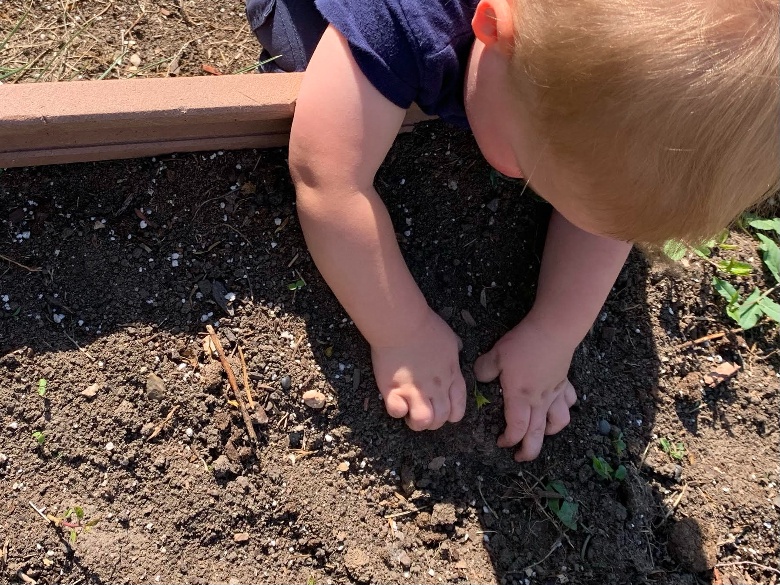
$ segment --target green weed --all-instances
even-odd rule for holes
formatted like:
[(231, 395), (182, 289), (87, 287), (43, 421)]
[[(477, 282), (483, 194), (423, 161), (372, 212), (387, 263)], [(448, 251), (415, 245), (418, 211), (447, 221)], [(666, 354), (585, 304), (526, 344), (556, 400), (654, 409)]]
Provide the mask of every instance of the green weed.
[(684, 444), (679, 441), (675, 442), (671, 441), (667, 438), (659, 438), (659, 444), (663, 452), (670, 456), (673, 460), (680, 461), (684, 458), (686, 451)]
[(302, 289), (306, 286), (306, 282), (301, 278), (300, 278), (295, 281), (287, 284), (287, 286), (288, 290), (293, 291), (298, 291)]
[(565, 526), (570, 529), (576, 531), (577, 527), (576, 519), (578, 511), (578, 504), (572, 500), (565, 485), (560, 480), (554, 480), (547, 484), (545, 488), (547, 492), (560, 494), (560, 498), (551, 497), (547, 499), (547, 507), (561, 522)]
[(476, 382), (475, 382), (473, 391), (476, 403), (477, 409), (479, 411), (483, 407), (491, 402), (478, 388)]
[(43, 431), (32, 431), (32, 438), (37, 441), (38, 445), (42, 446), (43, 445), (44, 445), (46, 441), (46, 437)]
[[(776, 240), (780, 235), (780, 218), (763, 218), (747, 215), (742, 218), (740, 225), (745, 230), (752, 228), (754, 236), (758, 239), (764, 268), (771, 274), (776, 284), (764, 291), (755, 286), (751, 293), (744, 298), (733, 284), (721, 276), (713, 276), (712, 285), (716, 292), (726, 300), (726, 314), (744, 330), (752, 329), (765, 317), (772, 321), (780, 322), (780, 305), (769, 296), (780, 287), (780, 248)], [(733, 259), (726, 259), (716, 262), (710, 258), (715, 247), (724, 250), (732, 250), (738, 247), (727, 243), (728, 231), (696, 248), (692, 249), (680, 242), (673, 240), (666, 242), (663, 249), (665, 254), (671, 259), (677, 261), (682, 259), (689, 249), (714, 266), (719, 272), (733, 276), (746, 276), (752, 274), (755, 267), (747, 263)]]
[(47, 381), (45, 378), (41, 378), (38, 382), (37, 392), (40, 397), (44, 397), (46, 395), (47, 387)]
[(609, 481), (613, 480), (620, 481), (624, 480), (627, 475), (627, 470), (624, 465), (620, 464), (615, 470), (603, 457), (592, 456), (592, 465), (595, 472), (601, 477)]

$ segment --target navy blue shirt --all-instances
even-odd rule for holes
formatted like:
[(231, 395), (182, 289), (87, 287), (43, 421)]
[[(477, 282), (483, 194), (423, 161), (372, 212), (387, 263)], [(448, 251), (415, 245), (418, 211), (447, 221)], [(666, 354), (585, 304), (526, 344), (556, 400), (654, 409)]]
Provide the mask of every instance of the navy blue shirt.
[(479, 0), (316, 0), (316, 5), (323, 17), (339, 31), (347, 40), (355, 60), (366, 78), (391, 102), (402, 108), (407, 108), (415, 101), (426, 114), (439, 116), (447, 122), (467, 127), (463, 95), (466, 65), (475, 38), (470, 24)]

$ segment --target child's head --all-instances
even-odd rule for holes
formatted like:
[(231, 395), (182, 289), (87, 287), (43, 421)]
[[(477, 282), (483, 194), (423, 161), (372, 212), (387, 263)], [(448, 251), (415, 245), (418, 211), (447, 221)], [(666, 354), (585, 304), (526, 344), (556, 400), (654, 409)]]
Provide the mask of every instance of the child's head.
[(547, 198), (544, 189), (534, 184), (534, 167), (547, 165), (547, 182), (559, 182), (569, 192), (555, 194), (567, 202), (548, 197), (554, 205), (588, 216), (588, 227), (617, 238), (656, 243), (672, 237), (693, 239), (710, 235), (733, 220), (740, 212), (780, 189), (780, 5), (774, 0), (482, 0), (474, 23), (477, 39), (483, 39), (488, 16), (498, 20), (493, 32), (500, 48), (502, 36), (512, 35), (504, 50), (508, 62), (506, 86), (525, 113), (523, 130), (536, 137), (532, 152), (514, 153), (527, 157), (517, 161), (534, 187)]

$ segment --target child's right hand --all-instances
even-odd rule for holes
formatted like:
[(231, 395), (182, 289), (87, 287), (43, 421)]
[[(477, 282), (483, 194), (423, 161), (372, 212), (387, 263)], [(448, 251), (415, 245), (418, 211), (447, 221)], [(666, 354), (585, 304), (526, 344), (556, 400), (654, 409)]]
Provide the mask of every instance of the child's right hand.
[(373, 367), (377, 384), (383, 397), (388, 414), (395, 418), (405, 418), (408, 426), (415, 431), (438, 429), (447, 422), (457, 422), (464, 416), (466, 405), (466, 386), (460, 368), (458, 355), (461, 340), (433, 310), (429, 310), (427, 317), (405, 344), (394, 346), (372, 346)]

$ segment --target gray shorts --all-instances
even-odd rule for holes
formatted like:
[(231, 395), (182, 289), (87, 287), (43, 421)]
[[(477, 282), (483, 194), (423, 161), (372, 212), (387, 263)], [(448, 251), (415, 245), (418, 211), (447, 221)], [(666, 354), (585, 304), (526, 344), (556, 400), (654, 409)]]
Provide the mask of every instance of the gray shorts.
[(328, 24), (316, 8), (314, 0), (246, 0), (246, 11), (250, 27), (262, 46), (259, 61), (259, 69), (263, 72), (281, 72), (304, 71), (320, 39)]

